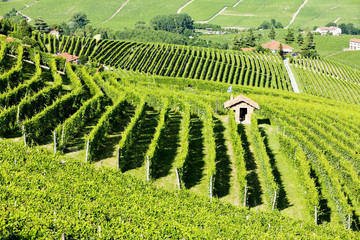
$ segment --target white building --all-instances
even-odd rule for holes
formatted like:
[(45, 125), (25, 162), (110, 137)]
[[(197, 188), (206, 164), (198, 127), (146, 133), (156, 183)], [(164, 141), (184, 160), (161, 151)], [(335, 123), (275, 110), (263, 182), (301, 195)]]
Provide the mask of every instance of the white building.
[(354, 39), (350, 39), (350, 50), (360, 50), (360, 39), (358, 39), (352, 38)]
[(51, 35), (55, 35), (57, 39), (59, 36), (59, 32), (56, 30), (54, 29), (49, 32)]
[(318, 33), (320, 33), (322, 35), (332, 34), (334, 36), (339, 36), (342, 32), (340, 28), (333, 26), (329, 27), (318, 27), (315, 32)]

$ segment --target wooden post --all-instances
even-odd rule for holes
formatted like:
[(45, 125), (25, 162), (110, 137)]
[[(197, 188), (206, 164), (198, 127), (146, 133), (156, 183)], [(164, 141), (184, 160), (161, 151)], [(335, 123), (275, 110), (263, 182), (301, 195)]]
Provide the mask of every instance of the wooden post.
[(120, 149), (121, 148), (117, 147), (117, 170), (121, 169), (120, 168)]
[(147, 181), (150, 181), (150, 165), (149, 156), (147, 156)]
[(61, 143), (62, 146), (64, 143), (64, 124), (62, 127)]
[(63, 233), (61, 239), (61, 240), (65, 240), (65, 233)]
[(246, 207), (247, 195), (247, 184), (245, 184), (244, 198), (244, 205), (243, 203), (244, 207)]
[(315, 223), (316, 225), (318, 221), (317, 218), (317, 207), (315, 205)]
[(218, 109), (218, 101), (216, 101), (216, 108), (215, 112), (217, 115)]
[(56, 129), (54, 132), (54, 155), (56, 155), (56, 149), (57, 151), (56, 146), (57, 148), (56, 143), (57, 145), (56, 138)]
[(23, 124), (22, 127), (23, 135), (24, 145), (27, 146), (26, 139), (26, 137), (25, 128)]
[(19, 106), (21, 105), (18, 105), (17, 110), (17, 115), (16, 122), (19, 123), (19, 119), (20, 111)]
[(351, 227), (351, 216), (349, 213), (348, 218), (348, 229), (352, 228)]
[(209, 191), (210, 195), (210, 199), (212, 202), (213, 192), (213, 176), (211, 176), (210, 179), (210, 184), (209, 189), (210, 187)]
[(178, 172), (178, 170), (175, 166), (175, 169), (177, 180), (178, 189), (180, 190), (181, 189), (180, 178)]
[(15, 207), (17, 207), (17, 201), (15, 201), (14, 204)]
[(89, 161), (88, 160), (88, 156), (89, 146), (89, 138), (87, 141), (86, 151), (85, 162)]
[(276, 209), (275, 208), (276, 200), (277, 195), (277, 191), (275, 191), (274, 200), (273, 201), (272, 210)]
[(98, 228), (99, 238), (101, 238), (101, 226), (99, 224)]

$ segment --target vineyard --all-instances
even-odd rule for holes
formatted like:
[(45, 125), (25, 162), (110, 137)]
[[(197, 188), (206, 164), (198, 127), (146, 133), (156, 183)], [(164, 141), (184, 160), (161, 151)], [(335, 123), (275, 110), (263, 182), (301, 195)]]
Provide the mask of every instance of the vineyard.
[(334, 100), (357, 104), (360, 103), (359, 95), (360, 89), (359, 85), (360, 81), (360, 73), (349, 67), (331, 60), (325, 59), (317, 59), (297, 58), (293, 64), (293, 70), (297, 76), (298, 81), (302, 87), (302, 92), (318, 96), (329, 98)]
[[(251, 236), (309, 237), (330, 238), (335, 235), (341, 238), (356, 238), (357, 233), (343, 229), (358, 230), (360, 211), (359, 119), (359, 106), (355, 104), (359, 75), (353, 71), (323, 60), (301, 59), (292, 65), (298, 75), (303, 74), (302, 87), (314, 95), (322, 90), (325, 98), (292, 93), (290, 84), (280, 59), (276, 56), (174, 46), (112, 41), (97, 41), (90, 39), (64, 37), (58, 42), (50, 36), (36, 36), (49, 47), (48, 51), (53, 53), (66, 48), (69, 53), (88, 56), (96, 61), (123, 69), (100, 72), (95, 68), (67, 63), (49, 54), (35, 51), (32, 47), (2, 44), (0, 50), (0, 137), (10, 139), (0, 143), (2, 154), (0, 158), (2, 187), (0, 220), (5, 223), (0, 232), (5, 237), (53, 236), (58, 239), (61, 235), (109, 238), (130, 231), (134, 237), (149, 237), (153, 235), (169, 238), (210, 236), (229, 238), (235, 234), (246, 237)], [(269, 139), (277, 141), (286, 162), (294, 168), (293, 174), (300, 184), (295, 186), (301, 194), (305, 215), (317, 224), (329, 222), (332, 226), (318, 227), (314, 224), (286, 219), (278, 213), (290, 206), (284, 202), (288, 194), (284, 188), (284, 177), (277, 173), (279, 164), (269, 149)], [(249, 127), (238, 126), (234, 119), (234, 113), (223, 109), (222, 104), (231, 97), (225, 92), (229, 83), (233, 83), (233, 95), (244, 94), (259, 103), (261, 109), (253, 116)], [(219, 200), (232, 194), (236, 197), (235, 204), (246, 208), (223, 205)], [(165, 183), (173, 190), (169, 193), (155, 187)], [(20, 223), (16, 226), (6, 223), (11, 217)], [(177, 209), (175, 221), (171, 212), (163, 209)], [(108, 163), (115, 170), (104, 169), (103, 162)], [(159, 229), (159, 216), (167, 227)], [(154, 184), (143, 184), (133, 176)], [(24, 218), (25, 214), (32, 219), (30, 225)], [(191, 191), (202, 195), (198, 201)], [(214, 79), (207, 77), (219, 69)], [(268, 212), (255, 212), (258, 207)], [(35, 200), (26, 205), (26, 198)], [(215, 211), (204, 210), (204, 205)], [(200, 81), (195, 79), (206, 79), (215, 81)], [(115, 60), (118, 64), (106, 62)], [(191, 75), (178, 75), (187, 72)], [(121, 50), (110, 50), (115, 47)]]
[(42, 47), (42, 51), (52, 53), (60, 53), (67, 52), (72, 55), (81, 56), (86, 56), (89, 60), (113, 67), (152, 74), (162, 76), (208, 80), (232, 84), (280, 89), (292, 91), (292, 88), (287, 73), (280, 57), (272, 54), (263, 54), (248, 52), (229, 51), (176, 45), (160, 44), (141, 43), (125, 41), (103, 40), (96, 41), (96, 39), (64, 36), (58, 39), (50, 35), (42, 34), (36, 34), (35, 38)]

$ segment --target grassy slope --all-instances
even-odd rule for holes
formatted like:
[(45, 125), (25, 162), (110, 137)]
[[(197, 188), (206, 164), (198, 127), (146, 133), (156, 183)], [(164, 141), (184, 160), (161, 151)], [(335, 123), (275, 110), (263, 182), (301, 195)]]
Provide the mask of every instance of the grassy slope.
[(297, 11), (298, 7), (302, 4), (302, 0), (295, 0), (291, 1), (281, 0), (270, 1), (266, 0), (245, 0), (237, 5), (235, 8), (229, 8), (219, 16), (214, 19), (211, 23), (218, 24), (225, 26), (253, 27), (257, 27), (264, 21), (270, 21), (270, 19), (274, 18), (279, 21), (285, 26), (289, 23), (293, 14)]
[[(268, 21), (273, 18), (280, 22), (285, 26), (288, 24), (292, 16), (303, 2), (303, 0), (294, 0), (290, 1), (284, 0), (244, 0), (235, 7), (232, 7), (238, 0), (196, 0), (183, 9), (182, 13), (188, 13), (196, 20), (207, 20), (220, 11), (223, 7), (228, 6), (227, 10), (215, 18), (209, 23), (219, 24), (223, 26), (242, 27), (258, 27), (264, 20)], [(65, 0), (61, 1), (49, 0), (41, 0), (22, 12), (31, 17), (43, 17), (44, 20), (50, 23), (59, 23), (68, 20), (73, 13), (78, 12), (85, 12), (93, 24), (98, 25), (114, 14), (119, 7), (125, 2), (125, 0), (117, 1), (113, 0), (101, 2), (99, 7), (99, 1), (89, 0), (90, 1), (82, 0), (75, 1)], [(299, 13), (292, 27), (311, 28), (315, 25), (324, 25), (339, 18), (338, 23), (346, 23), (353, 22), (356, 26), (360, 26), (360, 16), (359, 18), (360, 5), (358, 0), (310, 0)], [(148, 1), (132, 0), (127, 3), (117, 16), (101, 26), (108, 27), (114, 29), (121, 29), (125, 27), (131, 27), (138, 21), (144, 21), (149, 22), (151, 18), (157, 15), (176, 13), (179, 8), (186, 4), (189, 0), (172, 0), (168, 1), (162, 0), (155, 3)], [(32, 2), (35, 0), (21, 0), (4, 3), (0, 2), (0, 15), (2, 15), (14, 7), (18, 10), (24, 7), (24, 3)]]
[(197, 21), (202, 20), (202, 21), (210, 19), (213, 16), (221, 10), (226, 6), (229, 7), (233, 5), (238, 1), (236, 0), (218, 0), (214, 1), (210, 0), (196, 0), (183, 9), (182, 13), (186, 13), (193, 17), (193, 19)]
[(355, 68), (355, 64), (357, 70), (360, 71), (360, 51), (347, 51), (345, 52), (341, 52), (328, 57), (330, 59), (340, 62), (353, 68)]
[(310, 0), (299, 13), (292, 27), (299, 27), (303, 28), (307, 27), (311, 28), (316, 25), (319, 26), (324, 25), (335, 20), (340, 17), (342, 18), (337, 23), (346, 22), (344, 23), (353, 22), (359, 25), (359, 20), (353, 18), (359, 18), (360, 4), (358, 0), (337, 0), (333, 1), (321, 0)]
[(0, 16), (3, 15), (8, 12), (13, 8), (17, 9), (15, 10), (20, 10), (26, 7), (25, 4), (29, 4), (35, 1), (33, 0), (17, 0), (19, 1), (2, 2), (0, 2)]
[(72, 14), (79, 12), (83, 12), (87, 14), (89, 20), (94, 24), (101, 22), (105, 20), (113, 14), (115, 13), (118, 8), (122, 5), (125, 0), (117, 1), (101, 1), (101, 7), (94, 7), (99, 5), (99, 1), (89, 0), (80, 0), (76, 1), (66, 0), (62, 1), (50, 0), (43, 1), (38, 2), (32, 6), (27, 9), (23, 11), (23, 14), (31, 16), (38, 16), (43, 18), (46, 22), (51, 23), (59, 23), (64, 21), (67, 22), (70, 18)]

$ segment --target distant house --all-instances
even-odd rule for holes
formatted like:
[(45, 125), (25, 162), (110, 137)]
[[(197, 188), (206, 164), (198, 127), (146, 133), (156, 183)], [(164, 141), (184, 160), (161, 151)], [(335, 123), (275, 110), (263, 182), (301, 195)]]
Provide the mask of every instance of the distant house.
[(283, 53), (286, 55), (287, 54), (291, 54), (293, 50), (293, 48), (292, 47), (281, 43), (276, 41), (274, 41), (269, 43), (263, 44), (261, 45), (265, 48), (271, 49), (270, 50), (274, 53), (278, 53), (280, 49), (280, 44), (281, 44), (283, 49)]
[(354, 39), (350, 39), (350, 50), (360, 50), (360, 39), (352, 38)]
[(94, 40), (95, 38), (97, 42), (98, 41), (101, 39), (101, 34), (97, 34), (93, 36)]
[(339, 36), (342, 32), (342, 30), (340, 28), (333, 26), (329, 27), (318, 27), (315, 31), (316, 33), (320, 33), (321, 35), (325, 35), (330, 34), (334, 36)]
[(229, 108), (234, 111), (235, 115), (235, 119), (237, 123), (248, 124), (252, 123), (251, 122), (251, 116), (253, 113), (254, 109), (260, 109), (258, 103), (250, 99), (243, 95), (239, 95), (239, 96), (229, 100), (224, 103), (224, 108)]
[(74, 64), (78, 64), (79, 62), (79, 57), (74, 55), (71, 55), (66, 52), (65, 52), (61, 54), (56, 55), (58, 56), (66, 59), (66, 62), (69, 62)]
[(6, 38), (5, 41), (6, 43), (13, 42), (16, 40), (11, 38)]
[(254, 51), (257, 49), (254, 47), (250, 47), (252, 48), (241, 48), (242, 51)]
[(59, 32), (57, 30), (53, 29), (51, 30), (50, 30), (49, 34), (54, 35), (58, 38), (59, 36)]

